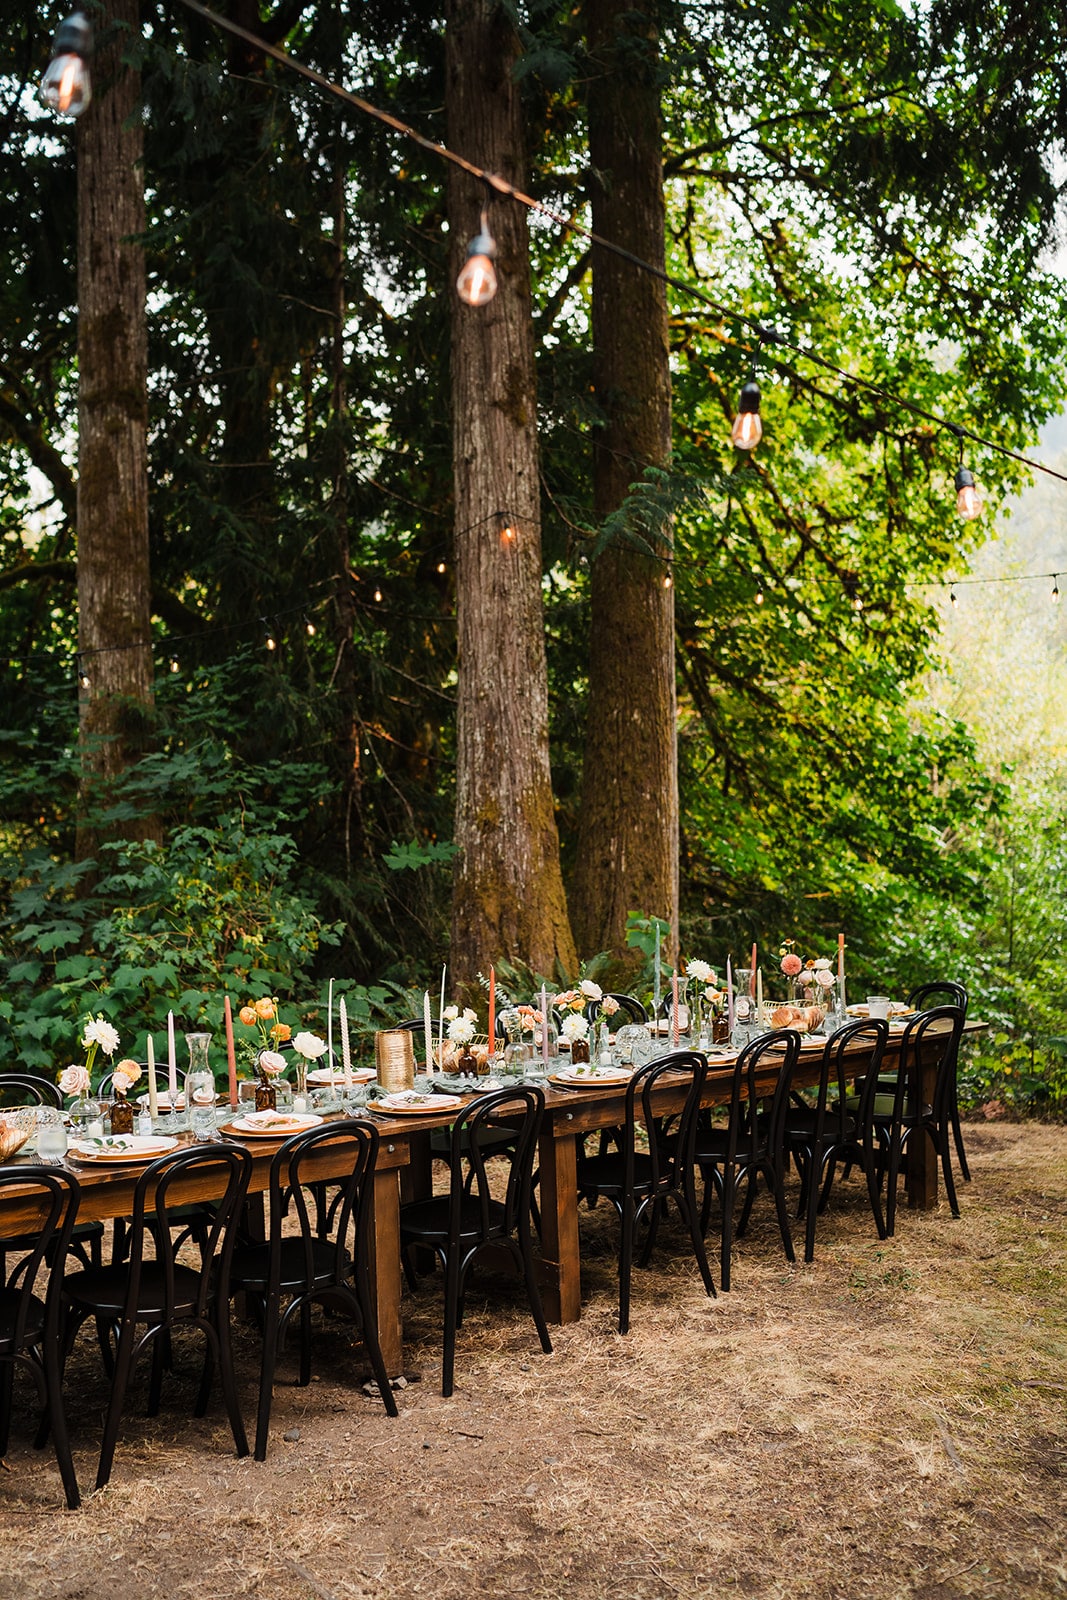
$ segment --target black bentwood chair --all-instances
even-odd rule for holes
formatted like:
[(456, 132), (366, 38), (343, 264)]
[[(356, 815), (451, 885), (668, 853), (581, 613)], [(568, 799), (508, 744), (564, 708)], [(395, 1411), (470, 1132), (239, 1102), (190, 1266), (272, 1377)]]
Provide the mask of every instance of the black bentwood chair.
[[(879, 1238), (887, 1237), (880, 1196), (879, 1143), (873, 1126), (873, 1106), (878, 1087), (878, 1072), (889, 1035), (888, 1022), (878, 1019), (861, 1019), (840, 1029), (827, 1040), (822, 1057), (814, 1109), (795, 1098), (785, 1116), (785, 1149), (793, 1157), (801, 1176), (801, 1194), (797, 1215), (805, 1218), (805, 1262), (813, 1261), (817, 1215), (825, 1211), (838, 1163), (859, 1165), (863, 1172)], [(857, 1098), (848, 1094), (848, 1082), (864, 1074), (863, 1091)]]
[(747, 1184), (742, 1213), (735, 1232), (739, 1239), (745, 1232), (760, 1178), (773, 1195), (786, 1260), (795, 1261), (784, 1188), (785, 1159), (784, 1148), (785, 1113), (800, 1046), (800, 1035), (792, 1030), (777, 1030), (753, 1040), (739, 1053), (733, 1068), (728, 1120), (724, 1127), (704, 1126), (696, 1132), (695, 1155), (705, 1186), (700, 1230), (705, 1234), (710, 1218), (712, 1195), (717, 1190), (721, 1201), (720, 1279), (723, 1290), (729, 1290), (735, 1209), (739, 1184)]
[[(254, 1455), (258, 1462), (266, 1457), (275, 1368), (290, 1325), (298, 1319), (300, 1338), (299, 1387), (311, 1381), (311, 1309), (315, 1302), (350, 1315), (358, 1325), (379, 1391), (389, 1416), (399, 1414), (380, 1350), (366, 1276), (368, 1215), (366, 1199), (377, 1159), (379, 1130), (364, 1120), (344, 1120), (317, 1127), (289, 1138), (273, 1156), (269, 1178), (270, 1238), (265, 1246), (241, 1247), (235, 1252), (230, 1279), (230, 1294), (244, 1290), (262, 1312), (263, 1346)], [(309, 1170), (318, 1154), (343, 1146), (351, 1165), (331, 1208), (332, 1239), (323, 1239), (309, 1209), (307, 1190), (314, 1192), (317, 1182)], [(297, 1225), (283, 1232), (288, 1215)]]
[[(900, 1042), (899, 1067), (888, 1093), (885, 1077), (874, 1100), (873, 1125), (883, 1148), (881, 1157), (887, 1176), (885, 1221), (888, 1236), (894, 1235), (898, 1182), (905, 1151), (913, 1138), (929, 1136), (942, 1167), (945, 1189), (953, 1216), (960, 1214), (952, 1170), (950, 1145), (952, 1134), (951, 1108), (954, 1102), (957, 1060), (964, 1019), (962, 1008), (945, 1004), (920, 1013), (908, 1022)], [(932, 1099), (926, 1102), (923, 1092), (924, 1077), (933, 1073)]]
[[(544, 1353), (552, 1350), (535, 1274), (530, 1233), (532, 1171), (544, 1109), (544, 1092), (531, 1086), (518, 1086), (484, 1094), (465, 1108), (452, 1126), (449, 1152), (450, 1192), (400, 1206), (400, 1233), (408, 1278), (412, 1280), (411, 1253), (419, 1245), (433, 1250), (443, 1265), (445, 1277), (442, 1395), (453, 1394), (456, 1334), (462, 1320), (464, 1290), (468, 1272), (481, 1252), (491, 1246), (505, 1249), (523, 1277), (530, 1309)], [(491, 1194), (487, 1163), (506, 1131), (515, 1141), (502, 1201)]]
[[(678, 1051), (638, 1070), (627, 1084), (624, 1121), (619, 1130), (621, 1149), (585, 1158), (578, 1172), (579, 1193), (591, 1203), (602, 1195), (613, 1204), (620, 1217), (619, 1290), (619, 1333), (629, 1332), (630, 1289), (636, 1231), (643, 1217), (648, 1219), (648, 1231), (640, 1260), (647, 1265), (667, 1200), (674, 1200), (686, 1224), (707, 1295), (716, 1295), (698, 1219), (694, 1174), (696, 1126), (708, 1061), (700, 1052)], [(680, 1115), (669, 1118), (669, 1131), (654, 1103), (658, 1090), (685, 1085), (685, 1100)], [(637, 1148), (636, 1133), (638, 1121), (643, 1123), (648, 1135), (648, 1153)]]
[[(127, 1387), (138, 1355), (150, 1345), (152, 1354), (148, 1415), (158, 1414), (167, 1339), (177, 1325), (197, 1326), (205, 1336), (205, 1361), (194, 1415), (205, 1415), (216, 1360), (219, 1366), (223, 1394), (238, 1456), (248, 1455), (248, 1444), (238, 1401), (230, 1341), (229, 1280), (232, 1252), (252, 1166), (252, 1155), (241, 1146), (208, 1144), (176, 1149), (154, 1160), (140, 1176), (135, 1187), (127, 1260), (103, 1268), (75, 1273), (64, 1279), (63, 1296), (68, 1322), (67, 1351), (82, 1324), (92, 1316), (103, 1339), (109, 1332), (117, 1344), (96, 1484), (101, 1489), (110, 1477)], [(215, 1210), (198, 1269), (177, 1262), (172, 1231), (172, 1212), (187, 1202), (189, 1183), (211, 1189)], [(154, 1257), (146, 1253), (147, 1245), (154, 1245)]]
[[(0, 1168), (0, 1192), (17, 1189), (22, 1207), (28, 1214), (36, 1213), (31, 1245), (5, 1282), (0, 1278), (0, 1460), (6, 1455), (12, 1411), (14, 1366), (19, 1364), (30, 1369), (45, 1409), (46, 1424), (37, 1436), (41, 1445), (50, 1430), (69, 1509), (78, 1508), (80, 1499), (71, 1453), (61, 1390), (60, 1327), (62, 1277), (81, 1192), (77, 1178), (66, 1170), (51, 1166), (13, 1165)], [(48, 1277), (43, 1299), (37, 1292), (37, 1279), (44, 1270)]]
[[(968, 1010), (968, 994), (964, 985), (954, 980), (930, 981), (912, 991), (908, 998), (908, 1005), (920, 1011), (937, 1005), (948, 1004), (956, 1006), (962, 1011), (965, 1024)], [(958, 1052), (959, 1046), (957, 1041), (957, 1058), (953, 1075), (951, 1098), (948, 1107), (948, 1113), (961, 1174), (965, 1182), (972, 1181), (965, 1151), (958, 1100), (957, 1080), (958, 1074)]]
[[(0, 1075), (0, 1109), (34, 1105), (60, 1110), (63, 1105), (63, 1096), (57, 1085), (50, 1080), (36, 1074), (2, 1071)], [(75, 1225), (69, 1246), (86, 1267), (101, 1265), (104, 1227), (99, 1220)], [(35, 1234), (0, 1240), (0, 1272), (7, 1254), (19, 1253), (34, 1248)], [(47, 1258), (49, 1266), (55, 1258), (57, 1246), (54, 1241)]]

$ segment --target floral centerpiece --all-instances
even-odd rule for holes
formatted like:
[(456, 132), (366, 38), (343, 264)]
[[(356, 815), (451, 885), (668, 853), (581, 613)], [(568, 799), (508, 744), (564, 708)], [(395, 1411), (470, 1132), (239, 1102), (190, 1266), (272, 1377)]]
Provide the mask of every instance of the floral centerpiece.
[[(810, 958), (804, 961), (795, 951), (795, 941), (786, 940), (780, 949), (780, 970), (789, 983), (789, 1001), (786, 1006), (799, 1013), (792, 1022), (780, 1023), (776, 1021), (775, 1026), (806, 1025), (809, 1031), (816, 1031), (835, 1004), (836, 979), (832, 969), (832, 962), (827, 958)], [(778, 1007), (770, 1020), (775, 1020), (782, 1008)]]
[(589, 1063), (589, 1045), (588, 1041), (589, 1027), (588, 1019), (583, 1014), (571, 1012), (564, 1019), (561, 1026), (561, 1035), (570, 1045), (571, 1060), (573, 1064)]
[(698, 1041), (702, 1040), (706, 1031), (710, 1033), (716, 1004), (720, 1003), (722, 998), (716, 973), (711, 964), (700, 958), (693, 958), (687, 962), (685, 969), (687, 980), (692, 980), (690, 1033)]
[(70, 1110), (74, 1121), (94, 1119), (100, 1117), (100, 1108), (95, 1102), (83, 1108), (83, 1104), (90, 1099), (92, 1072), (100, 1054), (110, 1058), (117, 1049), (120, 1041), (120, 1034), (103, 1016), (90, 1014), (84, 1021), (80, 1043), (85, 1052), (85, 1063), (72, 1064), (63, 1069), (58, 1078), (58, 1085), (62, 1094), (75, 1098)]
[(472, 1009), (466, 1008), (461, 1014), (458, 1007), (453, 1006), (446, 1009), (448, 1024), (447, 1033), (452, 1049), (446, 1070), (463, 1075), (475, 1074), (479, 1068), (477, 1058), (471, 1048), (476, 1033), (477, 1015)]
[(307, 1072), (310, 1065), (322, 1057), (326, 1052), (328, 1047), (326, 1041), (309, 1031), (302, 1030), (292, 1038), (292, 1047), (297, 1065), (297, 1075), (296, 1094), (303, 1098), (307, 1096)]
[(240, 1046), (242, 1056), (258, 1080), (255, 1092), (255, 1106), (257, 1110), (276, 1109), (275, 1081), (285, 1069), (286, 1061), (277, 1046), (291, 1039), (291, 1027), (281, 1022), (278, 1016), (278, 1000), (274, 997), (262, 997), (241, 1006), (238, 1013), (240, 1023), (245, 1027), (256, 1031), (257, 1038), (242, 1040)]

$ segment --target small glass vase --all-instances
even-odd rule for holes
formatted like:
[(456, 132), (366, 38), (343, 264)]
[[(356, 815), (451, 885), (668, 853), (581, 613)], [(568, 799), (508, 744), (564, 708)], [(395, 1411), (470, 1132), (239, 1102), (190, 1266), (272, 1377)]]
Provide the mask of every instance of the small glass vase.
[(276, 1110), (277, 1102), (277, 1092), (274, 1084), (267, 1076), (263, 1075), (256, 1081), (254, 1097), (256, 1111), (271, 1110)]
[(589, 1063), (590, 1059), (589, 1043), (587, 1038), (577, 1038), (572, 1040), (570, 1053), (572, 1064), (576, 1065)]
[(132, 1135), (134, 1126), (134, 1119), (133, 1108), (124, 1096), (116, 1094), (108, 1109), (108, 1118), (111, 1136), (123, 1136)]

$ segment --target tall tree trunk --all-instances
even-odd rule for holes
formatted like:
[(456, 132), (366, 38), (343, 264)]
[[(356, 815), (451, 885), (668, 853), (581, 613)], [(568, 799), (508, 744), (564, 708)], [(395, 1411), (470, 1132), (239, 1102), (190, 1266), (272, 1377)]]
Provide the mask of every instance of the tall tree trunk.
[[(471, 309), (452, 294), (452, 392), (459, 675), (455, 841), (459, 847), (453, 894), (451, 964), (458, 981), (469, 983), (475, 972), (502, 956), (527, 963), (542, 974), (574, 970), (575, 956), (563, 888), (549, 764), (547, 678), (541, 589), (542, 565), (534, 357), (526, 212), (516, 203), (502, 200), (493, 210), (490, 223), (498, 245), (499, 292), (489, 305)], [(519, 42), (505, 8), (493, 0), (449, 0), (446, 44), (446, 105), (450, 144), (467, 158), (520, 186), (525, 182), (525, 160), (520, 98), (511, 74)], [(470, 179), (450, 166), (448, 192), (453, 282), (486, 197)]]
[[(604, 548), (592, 570), (588, 723), (582, 782), (578, 853), (572, 894), (579, 951), (624, 950), (627, 911), (638, 910), (668, 919), (676, 948), (678, 903), (678, 798), (673, 588), (665, 586), (666, 565), (618, 541)], [(593, 229), (655, 265), (664, 264), (664, 211), (657, 34), (654, 23), (624, 0), (586, 0), (586, 36), (593, 65), (588, 91)], [(647, 466), (664, 466), (670, 455), (671, 427), (668, 331), (664, 284), (609, 253), (594, 248), (592, 307), (595, 389), (603, 420), (594, 436), (594, 500), (599, 520), (618, 509)], [(663, 526), (653, 537), (663, 554), (670, 548), (670, 529)]]
[[(77, 496), (79, 645), (83, 682), (79, 697), (83, 804), (100, 797), (102, 787), (126, 770), (145, 749), (152, 725), (153, 687), (146, 439), (147, 407), (147, 353), (144, 254), (136, 238), (144, 229), (140, 76), (120, 61), (131, 35), (140, 34), (139, 0), (110, 0), (107, 17), (96, 24), (103, 43), (93, 62), (94, 98), (78, 125), (78, 262), (79, 472)], [(89, 820), (79, 828), (78, 854), (92, 855), (100, 839)], [(143, 818), (118, 830), (126, 836), (158, 835), (156, 819)]]

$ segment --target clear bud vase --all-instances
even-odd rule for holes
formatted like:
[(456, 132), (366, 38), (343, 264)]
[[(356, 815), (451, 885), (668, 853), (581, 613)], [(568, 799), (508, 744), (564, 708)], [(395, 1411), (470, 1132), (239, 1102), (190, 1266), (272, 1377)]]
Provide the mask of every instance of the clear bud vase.
[(189, 1064), (185, 1081), (185, 1101), (189, 1128), (196, 1137), (213, 1137), (216, 1130), (216, 1089), (214, 1075), (210, 1065), (209, 1050), (212, 1034), (206, 1030), (184, 1034), (189, 1053)]

